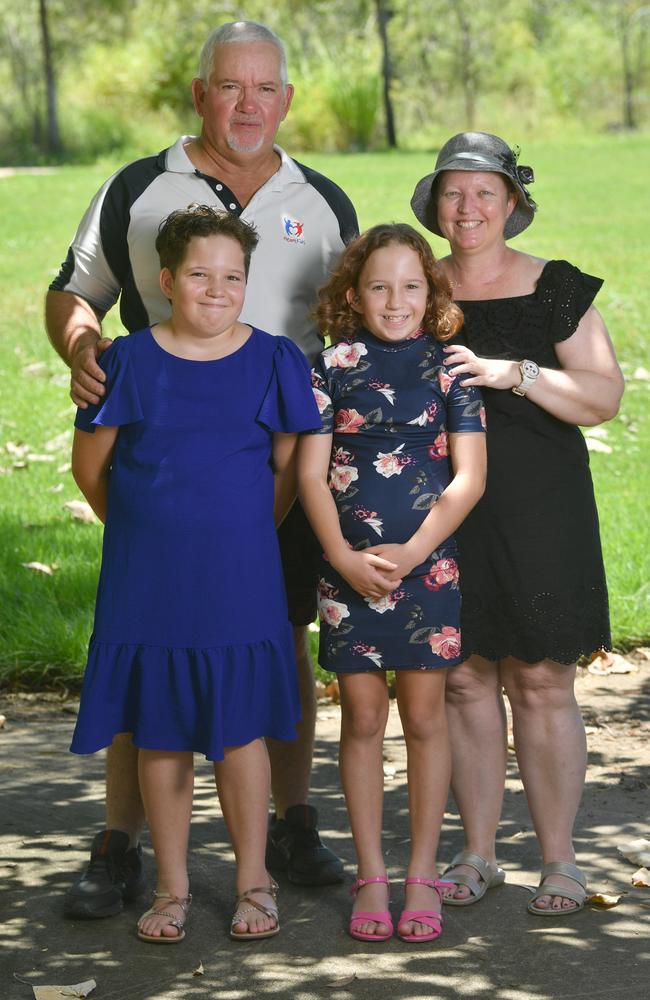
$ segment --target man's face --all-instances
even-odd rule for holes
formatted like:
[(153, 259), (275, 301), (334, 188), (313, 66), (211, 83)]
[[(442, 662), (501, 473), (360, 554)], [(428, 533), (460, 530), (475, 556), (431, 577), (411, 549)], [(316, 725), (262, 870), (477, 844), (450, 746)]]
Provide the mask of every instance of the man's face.
[(193, 80), (193, 94), (196, 111), (203, 119), (203, 135), (217, 151), (229, 150), (242, 154), (271, 150), (280, 124), (288, 112), (294, 89), (288, 84), (283, 90), (280, 78), (280, 55), (274, 44), (263, 42), (238, 42), (218, 46), (215, 51), (213, 70), (207, 86), (200, 79)]

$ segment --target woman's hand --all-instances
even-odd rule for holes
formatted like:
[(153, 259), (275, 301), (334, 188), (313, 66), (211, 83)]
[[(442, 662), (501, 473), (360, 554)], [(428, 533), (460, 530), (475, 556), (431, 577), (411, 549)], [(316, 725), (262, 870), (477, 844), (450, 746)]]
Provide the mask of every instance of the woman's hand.
[(467, 347), (460, 345), (452, 345), (442, 348), (446, 355), (445, 364), (454, 367), (452, 375), (456, 376), (469, 374), (470, 378), (462, 379), (460, 386), (483, 386), (495, 389), (511, 389), (520, 384), (522, 378), (518, 362), (514, 361), (484, 358), (476, 355)]
[(358, 551), (347, 548), (334, 559), (329, 559), (333, 566), (355, 591), (364, 597), (380, 598), (396, 589), (401, 584), (401, 576), (396, 574), (396, 563), (378, 556), (368, 549)]

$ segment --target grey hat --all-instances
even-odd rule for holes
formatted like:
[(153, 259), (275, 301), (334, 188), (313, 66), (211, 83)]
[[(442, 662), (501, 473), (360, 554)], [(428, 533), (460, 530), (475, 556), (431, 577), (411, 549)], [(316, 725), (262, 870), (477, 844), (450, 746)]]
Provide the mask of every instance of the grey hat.
[(411, 206), (416, 217), (426, 228), (439, 236), (443, 235), (439, 227), (437, 206), (432, 196), (436, 179), (441, 172), (458, 170), (480, 172), (498, 172), (509, 178), (519, 198), (505, 225), (504, 237), (508, 239), (517, 235), (529, 226), (533, 219), (537, 207), (524, 185), (534, 182), (534, 172), (530, 166), (517, 166), (518, 150), (513, 150), (498, 136), (481, 132), (464, 132), (456, 135), (446, 142), (439, 152), (433, 173), (427, 175), (418, 182), (411, 200)]

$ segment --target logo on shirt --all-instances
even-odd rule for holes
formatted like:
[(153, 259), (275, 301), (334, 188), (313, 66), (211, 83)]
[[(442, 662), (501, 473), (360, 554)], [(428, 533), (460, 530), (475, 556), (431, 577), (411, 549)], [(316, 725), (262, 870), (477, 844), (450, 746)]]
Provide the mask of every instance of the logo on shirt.
[(287, 242), (304, 244), (303, 231), (304, 227), (303, 223), (295, 219), (288, 217), (283, 217), (282, 221), (285, 234), (283, 239)]

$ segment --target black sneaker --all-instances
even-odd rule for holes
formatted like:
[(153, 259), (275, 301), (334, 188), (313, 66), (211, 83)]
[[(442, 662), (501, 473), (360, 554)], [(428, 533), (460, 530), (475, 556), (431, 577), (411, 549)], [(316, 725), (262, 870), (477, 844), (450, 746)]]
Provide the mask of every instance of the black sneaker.
[(317, 810), (309, 805), (298, 805), (288, 808), (284, 819), (277, 819), (273, 813), (267, 835), (266, 864), (270, 870), (286, 871), (289, 881), (296, 884), (307, 885), (323, 885), (341, 883), (344, 878), (342, 861), (328, 848), (322, 845), (317, 828)]
[(126, 833), (116, 830), (106, 830), (96, 835), (92, 843), (90, 861), (84, 873), (67, 891), (64, 901), (64, 913), (66, 917), (91, 919), (116, 915), (122, 910), (124, 901), (135, 899), (144, 888), (145, 880), (142, 862), (142, 849), (140, 845), (135, 848), (128, 848), (129, 838)]

